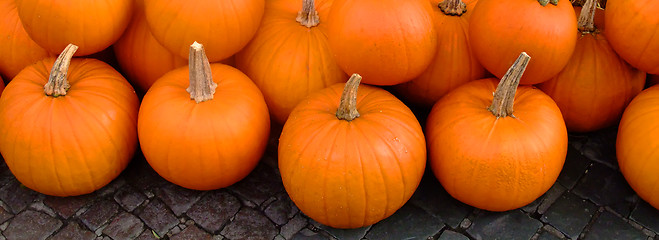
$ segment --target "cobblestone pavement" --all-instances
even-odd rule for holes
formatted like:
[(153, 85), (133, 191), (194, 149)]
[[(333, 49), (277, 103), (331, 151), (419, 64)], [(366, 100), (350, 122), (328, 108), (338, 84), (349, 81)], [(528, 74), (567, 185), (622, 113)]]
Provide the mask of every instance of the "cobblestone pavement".
[(265, 156), (255, 170), (245, 179), (229, 188), (212, 191), (194, 191), (181, 188), (165, 181), (154, 172), (139, 153), (125, 171), (109, 185), (91, 194), (75, 197), (61, 198), (42, 195), (23, 187), (15, 179), (4, 163), (0, 164), (0, 239), (260, 239), (523, 239), (655, 239), (659, 230), (659, 211), (637, 197), (618, 170), (614, 152), (615, 128), (584, 135), (571, 135), (569, 151), (564, 168), (557, 182), (545, 195), (523, 208), (501, 213), (488, 212), (464, 205), (448, 195), (431, 173), (427, 173), (413, 198), (392, 216), (372, 226), (350, 230), (342, 230), (326, 227), (308, 218), (295, 207), (286, 194), (276, 167), (276, 136), (280, 133), (275, 129)]

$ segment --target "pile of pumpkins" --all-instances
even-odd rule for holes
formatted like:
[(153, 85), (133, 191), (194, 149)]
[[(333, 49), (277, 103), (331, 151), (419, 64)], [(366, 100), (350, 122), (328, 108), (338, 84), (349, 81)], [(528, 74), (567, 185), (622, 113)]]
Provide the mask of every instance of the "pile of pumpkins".
[[(0, 73), (8, 83), (0, 98), (0, 151), (10, 170), (24, 186), (47, 195), (70, 196), (90, 193), (109, 183), (127, 166), (138, 146), (153, 169), (167, 180), (188, 189), (207, 190), (229, 187), (250, 173), (264, 153), (272, 123), (284, 125), (279, 139), (278, 161), (284, 188), (301, 211), (320, 223), (339, 228), (355, 228), (373, 224), (395, 213), (414, 193), (428, 164), (447, 192), (464, 203), (490, 211), (505, 211), (525, 206), (546, 192), (555, 182), (567, 157), (567, 132), (588, 132), (619, 124), (617, 155), (622, 173), (640, 197), (659, 209), (659, 87), (644, 88), (659, 72), (659, 0), (608, 0), (605, 10), (593, 0), (575, 8), (569, 0), (211, 0), (188, 1), (128, 0), (98, 1), (72, 0), (14, 0), (0, 2)], [(431, 109), (423, 127), (408, 105)], [(100, 60), (109, 53), (117, 63), (114, 67)]]

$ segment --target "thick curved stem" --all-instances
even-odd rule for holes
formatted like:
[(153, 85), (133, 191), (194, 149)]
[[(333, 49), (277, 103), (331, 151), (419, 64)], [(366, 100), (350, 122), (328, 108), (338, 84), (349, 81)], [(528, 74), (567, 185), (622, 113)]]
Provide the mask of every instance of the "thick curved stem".
[(438, 6), (443, 13), (447, 15), (459, 16), (466, 12), (467, 10), (466, 4), (461, 0), (444, 0), (438, 4)]
[(513, 116), (513, 108), (516, 91), (522, 76), (531, 57), (524, 52), (523, 51), (514, 63), (502, 78), (499, 83), (494, 94), (492, 105), (487, 109), (491, 112), (498, 118), (510, 116)]
[(74, 54), (79, 47), (73, 44), (69, 44), (57, 58), (52, 68), (50, 73), (48, 82), (44, 86), (44, 93), (49, 96), (57, 97), (66, 95), (70, 85), (67, 79), (67, 75), (71, 60)]
[(336, 113), (336, 117), (341, 120), (351, 121), (360, 116), (356, 106), (359, 85), (362, 78), (360, 75), (355, 73), (350, 78), (346, 83), (341, 98), (339, 106)]
[(304, 26), (309, 27), (313, 27), (319, 24), (319, 17), (318, 13), (315, 9), (315, 5), (314, 0), (303, 0), (303, 3), (302, 10), (298, 12), (298, 14), (295, 20)]
[(586, 33), (595, 32), (596, 30), (594, 23), (594, 19), (596, 10), (597, 8), (597, 4), (596, 0), (587, 0), (582, 8), (582, 9), (578, 19), (578, 28), (582, 33)]
[(189, 59), (189, 77), (190, 85), (186, 90), (190, 94), (190, 98), (195, 100), (198, 103), (213, 99), (213, 96), (218, 85), (213, 80), (209, 61), (205, 53), (203, 45), (195, 42), (190, 46)]

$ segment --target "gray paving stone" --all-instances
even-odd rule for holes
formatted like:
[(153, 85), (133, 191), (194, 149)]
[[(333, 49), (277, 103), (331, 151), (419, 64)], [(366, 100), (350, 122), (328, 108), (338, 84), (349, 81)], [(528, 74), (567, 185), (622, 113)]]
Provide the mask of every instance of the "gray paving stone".
[(168, 183), (162, 187), (154, 190), (155, 194), (159, 198), (173, 211), (176, 216), (180, 216), (188, 210), (192, 205), (198, 201), (202, 192), (188, 189), (179, 186), (174, 184)]
[(38, 198), (39, 194), (36, 192), (22, 185), (17, 181), (11, 181), (0, 189), (0, 200), (4, 202), (11, 209), (7, 209), (16, 214), (22, 211), (29, 206), (32, 202)]
[(263, 213), (248, 207), (243, 207), (236, 215), (234, 220), (232, 221), (222, 230), (221, 234), (229, 239), (272, 239), (279, 233), (274, 223), (269, 220)]
[(144, 229), (144, 225), (141, 220), (132, 214), (127, 212), (122, 212), (116, 216), (108, 226), (103, 229), (103, 233), (108, 236), (115, 240), (124, 239), (133, 239), (137, 238)]
[(587, 169), (591, 164), (589, 159), (584, 156), (576, 149), (571, 145), (569, 145), (565, 162), (557, 181), (562, 185), (568, 189), (573, 189), (576, 185), (578, 181), (584, 174)]
[(286, 239), (290, 239), (297, 233), (308, 225), (308, 220), (301, 214), (297, 214), (287, 223), (280, 228), (280, 235), (284, 237)]
[(439, 237), (439, 240), (468, 240), (470, 239), (466, 236), (460, 233), (450, 230), (444, 230)]
[(129, 184), (137, 189), (142, 192), (156, 187), (160, 187), (168, 183), (167, 181), (155, 172), (144, 158), (144, 157), (139, 150), (136, 155), (131, 161), (131, 162), (122, 174), (128, 184)]
[(177, 234), (172, 236), (170, 239), (173, 240), (188, 240), (192, 239), (197, 240), (211, 240), (212, 236), (206, 232), (194, 225), (193, 225), (186, 227), (184, 230)]
[(594, 204), (586, 200), (582, 199), (570, 192), (566, 192), (552, 205), (549, 208), (545, 214), (541, 217), (541, 221), (549, 223), (563, 233), (572, 238), (577, 238), (584, 228), (589, 222), (593, 215), (598, 209)]
[(18, 240), (28, 240), (45, 239), (48, 237), (62, 226), (62, 222), (59, 220), (48, 215), (47, 214), (31, 210), (25, 210), (12, 219), (3, 234), (7, 239)]
[(544, 225), (538, 237), (538, 240), (547, 240), (562, 239), (566, 238), (564, 234), (554, 227), (548, 224)]
[(67, 219), (72, 216), (81, 208), (86, 205), (90, 203), (94, 200), (93, 195), (88, 194), (84, 195), (67, 197), (62, 197), (46, 196), (43, 202), (52, 209), (60, 216), (65, 219)]
[(577, 195), (583, 198), (590, 200), (599, 206), (608, 206), (616, 212), (624, 216), (629, 216), (630, 212), (634, 205), (635, 197), (635, 193), (628, 184), (621, 173), (617, 171), (598, 163), (591, 165), (591, 167), (573, 191)]
[(537, 240), (559, 240), (563, 238), (560, 238), (551, 233), (544, 231), (542, 231), (538, 236)]
[(483, 212), (481, 216), (477, 216), (473, 221), (473, 224), (467, 229), (467, 233), (476, 239), (529, 239), (542, 227), (542, 223), (535, 219), (531, 218), (520, 210), (512, 210), (505, 212)]
[(229, 221), (240, 209), (240, 200), (223, 190), (218, 190), (209, 192), (187, 211), (187, 215), (192, 219), (200, 226), (208, 232), (215, 233), (223, 228)]
[(271, 219), (275, 223), (280, 226), (285, 224), (299, 212), (299, 210), (288, 196), (286, 193), (280, 193), (276, 200), (267, 206), (264, 211), (267, 217)]
[(115, 202), (107, 200), (102, 200), (95, 203), (85, 212), (80, 216), (80, 219), (84, 225), (86, 225), (90, 230), (95, 231), (100, 227), (109, 222), (114, 215), (118, 212), (119, 206)]
[(609, 128), (590, 133), (587, 134), (588, 140), (581, 149), (582, 154), (589, 159), (603, 164), (609, 167), (614, 169), (618, 169), (618, 167), (615, 150), (616, 148), (615, 146), (617, 134), (617, 129), (614, 127)]
[(427, 239), (437, 234), (444, 227), (444, 223), (439, 219), (434, 217), (423, 210), (411, 204), (406, 204), (404, 206), (391, 216), (373, 225), (371, 229), (365, 237), (369, 239), (383, 239), (387, 238), (394, 239)]
[(634, 209), (632, 213), (630, 218), (645, 227), (655, 232), (655, 233), (659, 233), (659, 211), (646, 202), (642, 200), (640, 200), (637, 205)]
[(94, 233), (81, 226), (74, 221), (70, 221), (66, 226), (51, 238), (48, 240), (73, 240), (71, 239), (80, 240), (92, 240), (98, 237)]
[(328, 236), (321, 234), (323, 233), (314, 232), (308, 229), (303, 229), (296, 234), (290, 239), (295, 240), (322, 240), (333, 239)]
[(161, 201), (157, 199), (154, 199), (148, 203), (141, 211), (137, 212), (138, 217), (143, 220), (146, 225), (153, 230), (160, 236), (165, 236), (167, 232), (179, 223), (179, 221), (173, 213), (169, 210), (165, 204)]
[(131, 212), (138, 207), (147, 200), (147, 197), (142, 193), (138, 191), (134, 188), (130, 186), (126, 186), (119, 189), (114, 195), (114, 200), (123, 207), (126, 211)]
[(256, 166), (256, 167), (246, 178), (229, 187), (231, 191), (236, 193), (241, 199), (251, 202), (256, 206), (261, 206), (267, 199), (276, 195), (276, 194), (284, 191), (283, 183), (281, 181), (281, 177), (277, 174), (275, 170), (261, 163)]
[(449, 195), (434, 176), (429, 169), (424, 176), (419, 186), (409, 202), (414, 205), (428, 212), (433, 216), (438, 218), (452, 228), (457, 228), (464, 218), (468, 216), (474, 208), (460, 202)]
[(309, 220), (312, 226), (325, 232), (331, 236), (337, 239), (344, 240), (356, 240), (364, 238), (368, 232), (372, 227), (372, 225), (354, 229), (340, 229), (334, 228), (321, 224), (317, 222), (312, 219)]
[(13, 214), (2, 207), (0, 207), (0, 224), (2, 224), (6, 221), (8, 220), (14, 216), (14, 214)]
[(594, 224), (586, 234), (584, 239), (593, 239), (597, 240), (602, 239), (624, 239), (628, 240), (637, 239), (647, 239), (647, 236), (642, 231), (635, 228), (621, 218), (605, 210), (597, 219)]
[(556, 182), (547, 192), (530, 204), (521, 208), (525, 212), (529, 213), (533, 213), (544, 214), (549, 207), (564, 193), (567, 189), (560, 184)]
[(110, 183), (95, 191), (94, 194), (102, 198), (113, 195), (115, 193), (125, 185), (126, 183), (125, 179), (117, 177), (112, 181)]
[(160, 239), (153, 235), (158, 233), (155, 233), (150, 229), (146, 229), (135, 239), (140, 240), (156, 240)]

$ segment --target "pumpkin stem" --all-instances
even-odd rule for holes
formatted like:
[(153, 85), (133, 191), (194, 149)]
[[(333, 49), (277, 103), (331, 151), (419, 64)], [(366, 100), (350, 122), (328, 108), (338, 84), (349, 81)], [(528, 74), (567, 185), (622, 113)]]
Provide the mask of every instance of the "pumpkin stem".
[(203, 45), (195, 41), (190, 47), (189, 56), (189, 78), (190, 84), (186, 91), (190, 94), (190, 98), (195, 100), (197, 104), (212, 99), (217, 85), (213, 80), (209, 61), (205, 53)]
[(543, 6), (545, 6), (550, 3), (553, 5), (557, 5), (559, 1), (560, 0), (538, 0), (539, 3)]
[(443, 13), (447, 15), (456, 16), (460, 16), (467, 11), (467, 8), (465, 3), (461, 0), (444, 0), (438, 4), (438, 6)]
[(64, 96), (67, 94), (67, 90), (71, 87), (67, 79), (67, 75), (71, 60), (74, 54), (79, 47), (73, 44), (69, 44), (57, 58), (52, 68), (50, 73), (48, 82), (44, 86), (44, 93), (49, 96), (55, 97)]
[(346, 83), (343, 91), (338, 109), (336, 113), (336, 117), (340, 120), (352, 121), (360, 116), (356, 106), (357, 98), (357, 93), (360, 82), (362, 78), (360, 75), (355, 73), (350, 78)]
[(298, 12), (298, 14), (295, 20), (304, 26), (305, 26), (309, 28), (316, 26), (319, 24), (319, 17), (318, 13), (315, 9), (315, 5), (314, 0), (303, 0), (303, 3), (302, 10)]
[(515, 94), (521, 78), (531, 57), (524, 52), (522, 52), (500, 81), (495, 91), (492, 105), (487, 109), (491, 112), (498, 118), (510, 116), (513, 116), (513, 106)]
[(586, 1), (583, 6), (578, 20), (578, 29), (583, 33), (591, 33), (596, 31), (594, 24), (594, 18), (597, 7), (597, 2), (594, 0), (586, 0)]

